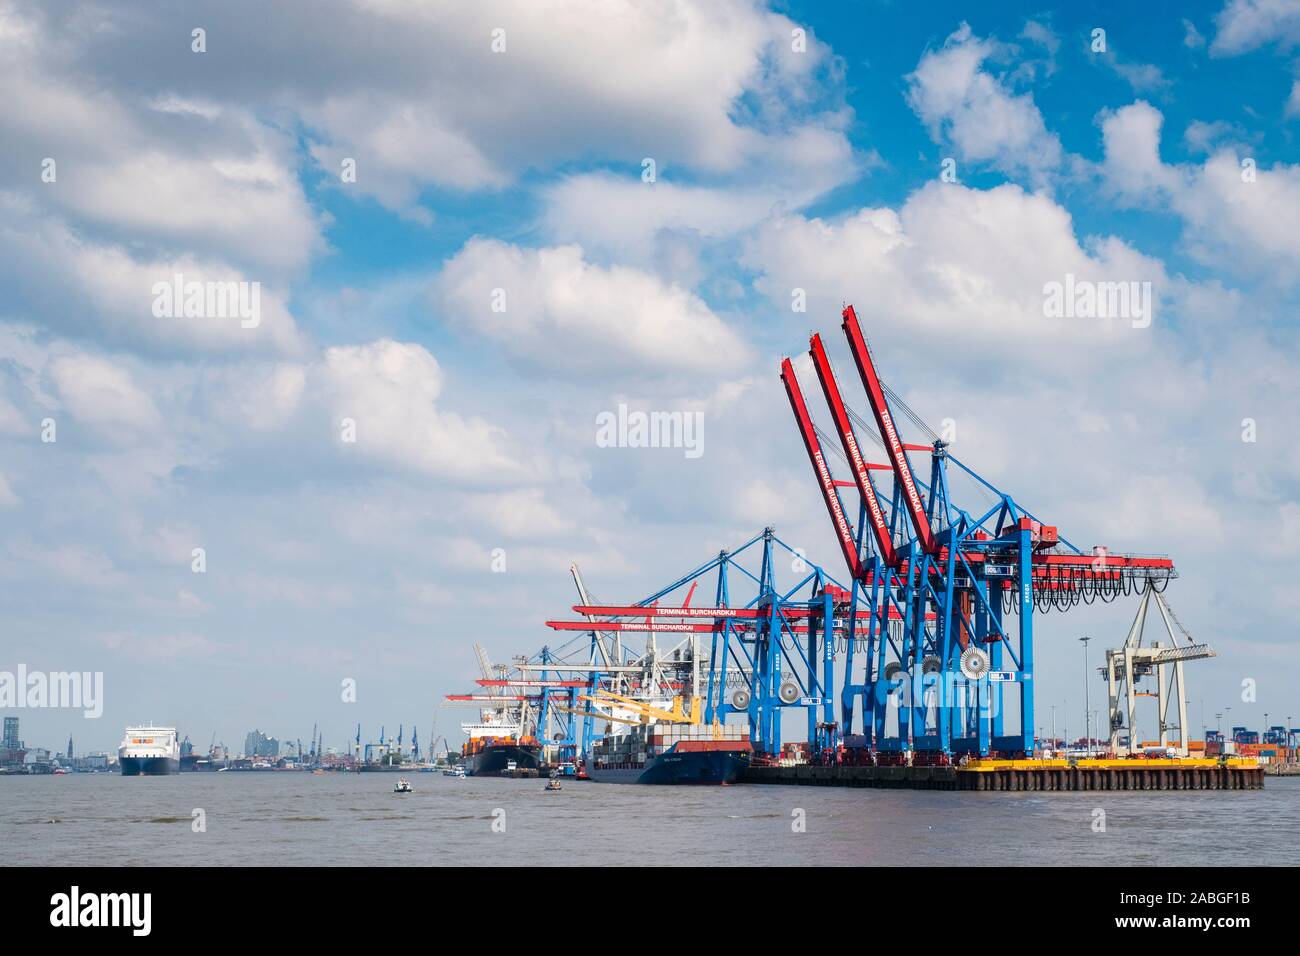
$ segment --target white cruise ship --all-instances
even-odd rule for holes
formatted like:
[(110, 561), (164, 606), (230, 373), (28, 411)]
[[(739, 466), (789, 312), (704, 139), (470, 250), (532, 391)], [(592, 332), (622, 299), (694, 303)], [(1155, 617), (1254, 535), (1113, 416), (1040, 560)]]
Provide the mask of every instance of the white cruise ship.
[(126, 727), (124, 738), (119, 750), (120, 771), (123, 776), (146, 775), (166, 775), (180, 773), (180, 752), (176, 729), (152, 726)]

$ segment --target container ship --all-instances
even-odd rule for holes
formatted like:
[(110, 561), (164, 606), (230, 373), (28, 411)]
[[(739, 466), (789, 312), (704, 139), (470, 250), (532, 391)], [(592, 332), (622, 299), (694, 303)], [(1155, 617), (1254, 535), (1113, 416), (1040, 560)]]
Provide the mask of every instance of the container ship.
[(151, 726), (126, 727), (124, 739), (119, 749), (119, 762), (120, 772), (123, 776), (176, 774), (180, 772), (180, 751), (176, 729)]
[(541, 757), (541, 746), (536, 737), (506, 730), (502, 724), (489, 722), (475, 724), (465, 723), (462, 728), (469, 738), (462, 749), (463, 764), (467, 776), (497, 776), (512, 772), (536, 773), (540, 771)]
[(633, 725), (608, 735), (592, 746), (586, 762), (586, 773), (592, 781), (603, 783), (675, 784), (723, 785), (733, 783), (748, 766), (752, 755), (747, 729), (742, 727), (687, 725), (668, 723)]
[(479, 721), (461, 723), (461, 728), (468, 739), (461, 749), (466, 776), (541, 775), (542, 747), (536, 733), (537, 719), (532, 697), (515, 691), (526, 689), (507, 679), (508, 668), (492, 664), (481, 646), (475, 644), (483, 677), (478, 682), (483, 690), (476, 693), (447, 695), (448, 703), (467, 703), (479, 707)]

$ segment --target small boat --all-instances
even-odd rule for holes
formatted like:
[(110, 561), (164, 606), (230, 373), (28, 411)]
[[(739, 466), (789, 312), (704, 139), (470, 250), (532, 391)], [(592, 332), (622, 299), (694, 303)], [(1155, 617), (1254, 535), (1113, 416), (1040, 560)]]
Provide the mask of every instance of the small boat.
[(544, 787), (545, 792), (553, 792), (562, 790), (562, 786), (559, 777), (559, 772), (553, 770), (545, 788)]
[(414, 791), (409, 781), (404, 778), (400, 778), (394, 788), (394, 793), (410, 793)]
[(462, 778), (466, 777), (466, 771), (464, 767), (459, 765), (442, 771), (444, 776), (458, 778)]

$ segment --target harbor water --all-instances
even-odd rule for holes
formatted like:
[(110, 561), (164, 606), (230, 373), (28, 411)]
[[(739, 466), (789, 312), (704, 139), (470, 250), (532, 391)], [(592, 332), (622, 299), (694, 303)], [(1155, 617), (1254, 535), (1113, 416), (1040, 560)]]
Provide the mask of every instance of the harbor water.
[(559, 793), (545, 793), (544, 781), (409, 774), (415, 793), (394, 794), (394, 774), (252, 772), (126, 778), (108, 774), (0, 777), (0, 865), (305, 865), (865, 865), (1295, 865), (1300, 859), (1300, 777), (1269, 777), (1262, 792), (973, 793), (776, 786), (684, 787), (623, 786), (566, 780)]

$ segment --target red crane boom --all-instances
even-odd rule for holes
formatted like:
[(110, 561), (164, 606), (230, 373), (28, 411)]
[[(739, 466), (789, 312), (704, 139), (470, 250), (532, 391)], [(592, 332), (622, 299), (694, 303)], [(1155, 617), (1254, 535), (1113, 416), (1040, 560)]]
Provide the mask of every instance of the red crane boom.
[(877, 423), (886, 444), (896, 480), (903, 491), (903, 499), (918, 540), (925, 552), (932, 555), (937, 552), (938, 546), (916, 484), (906, 452), (893, 421), (883, 390), (853, 308), (850, 304), (843, 311), (843, 329), (846, 335)]
[(788, 357), (782, 361), (781, 377), (784, 384), (812, 466), (822, 489), (824, 501), (837, 533), (846, 563), (853, 578), (861, 580), (864, 576), (864, 569), (855, 540), (822, 450), (792, 365)]
[(819, 334), (814, 334), (810, 341), (810, 354), (834, 421), (847, 459), (853, 470), (855, 483), (868, 512), (879, 553), (886, 566), (893, 567), (897, 565), (897, 557), (890, 530), (868, 472), (868, 466), (862, 455), (825, 350)]

